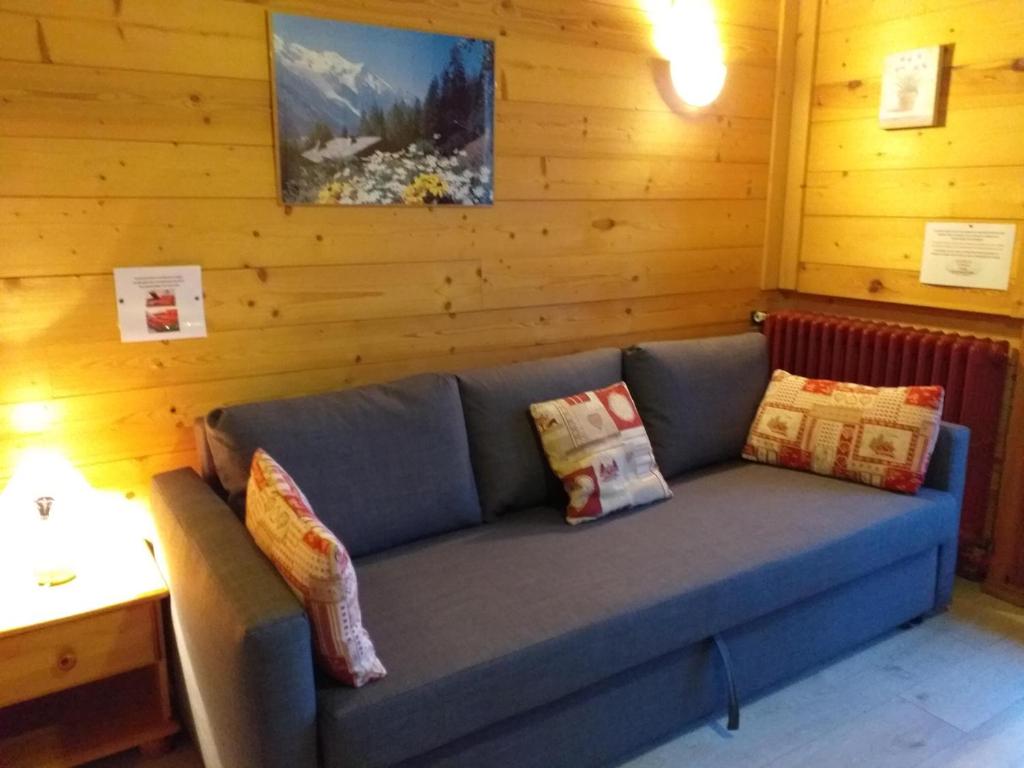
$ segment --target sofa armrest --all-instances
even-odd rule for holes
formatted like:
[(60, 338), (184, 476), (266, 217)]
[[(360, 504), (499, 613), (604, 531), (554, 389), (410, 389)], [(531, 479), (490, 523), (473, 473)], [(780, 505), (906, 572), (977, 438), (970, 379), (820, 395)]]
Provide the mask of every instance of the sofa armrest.
[[(950, 493), (955, 498), (955, 511), (957, 518), (957, 528), (963, 499), (970, 437), (970, 430), (965, 426), (942, 422), (936, 444), (925, 479), (926, 487)], [(932, 612), (937, 613), (945, 610), (952, 600), (959, 540), (955, 534), (950, 539), (939, 546), (937, 570), (936, 597)]]
[(181, 693), (207, 768), (245, 766), (249, 768), (315, 768), (317, 762), (316, 697), (309, 625), (303, 608), (232, 511), (193, 470), (185, 469), (157, 475), (152, 482), (152, 504), (157, 534), (156, 555), (170, 589), (172, 625), (184, 688)]
[(959, 507), (963, 499), (970, 435), (970, 431), (967, 427), (942, 421), (936, 444), (925, 479), (925, 486), (931, 488), (948, 492), (956, 498)]

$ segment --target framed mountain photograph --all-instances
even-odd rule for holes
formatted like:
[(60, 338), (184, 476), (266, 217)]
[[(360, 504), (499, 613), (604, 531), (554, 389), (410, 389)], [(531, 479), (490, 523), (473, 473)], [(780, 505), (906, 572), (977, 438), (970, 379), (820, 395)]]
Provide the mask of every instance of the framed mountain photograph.
[(493, 197), (494, 43), (485, 40), (271, 13), (275, 121), (280, 199), (283, 204), (346, 205), (491, 205)]

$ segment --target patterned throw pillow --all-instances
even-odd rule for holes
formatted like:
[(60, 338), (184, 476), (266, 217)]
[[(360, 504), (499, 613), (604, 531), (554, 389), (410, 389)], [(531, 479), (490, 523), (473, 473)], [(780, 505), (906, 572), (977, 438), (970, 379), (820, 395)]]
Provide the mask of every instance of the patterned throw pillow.
[(303, 604), (311, 622), (316, 656), (325, 671), (343, 683), (358, 687), (384, 676), (386, 672), (362, 623), (355, 571), (345, 547), (316, 517), (308, 501), (289, 475), (261, 448), (254, 453), (246, 498), (246, 526), (258, 546), (271, 561)]
[(753, 422), (743, 453), (746, 459), (850, 480), (898, 492), (915, 493), (922, 485), (938, 435), (945, 392), (941, 386), (872, 387), (826, 380), (809, 379), (776, 370)]
[(566, 520), (573, 524), (595, 519), (617, 510), (670, 498), (672, 493), (657, 466), (647, 434), (626, 384), (620, 382), (612, 386), (530, 406), (531, 414), (552, 470), (562, 481), (569, 498)]

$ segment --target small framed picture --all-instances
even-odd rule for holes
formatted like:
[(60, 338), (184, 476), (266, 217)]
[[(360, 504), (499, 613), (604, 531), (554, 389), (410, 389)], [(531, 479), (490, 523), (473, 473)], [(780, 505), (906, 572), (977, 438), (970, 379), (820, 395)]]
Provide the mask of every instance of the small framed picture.
[(888, 129), (936, 126), (938, 119), (938, 98), (943, 56), (943, 46), (936, 45), (892, 54), (885, 59), (881, 90), (880, 123), (883, 128)]

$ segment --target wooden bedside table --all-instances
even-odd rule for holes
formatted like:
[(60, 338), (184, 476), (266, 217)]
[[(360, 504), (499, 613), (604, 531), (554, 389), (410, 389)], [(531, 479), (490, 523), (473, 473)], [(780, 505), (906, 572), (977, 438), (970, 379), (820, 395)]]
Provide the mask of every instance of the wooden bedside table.
[(36, 586), (30, 572), (3, 573), (0, 582), (0, 767), (5, 768), (52, 768), (77, 765), (137, 746), (146, 751), (161, 751), (179, 728), (171, 713), (161, 605), (169, 594), (147, 546), (141, 541), (135, 546), (120, 546), (116, 552), (77, 561), (77, 576), (72, 582), (54, 587)]

